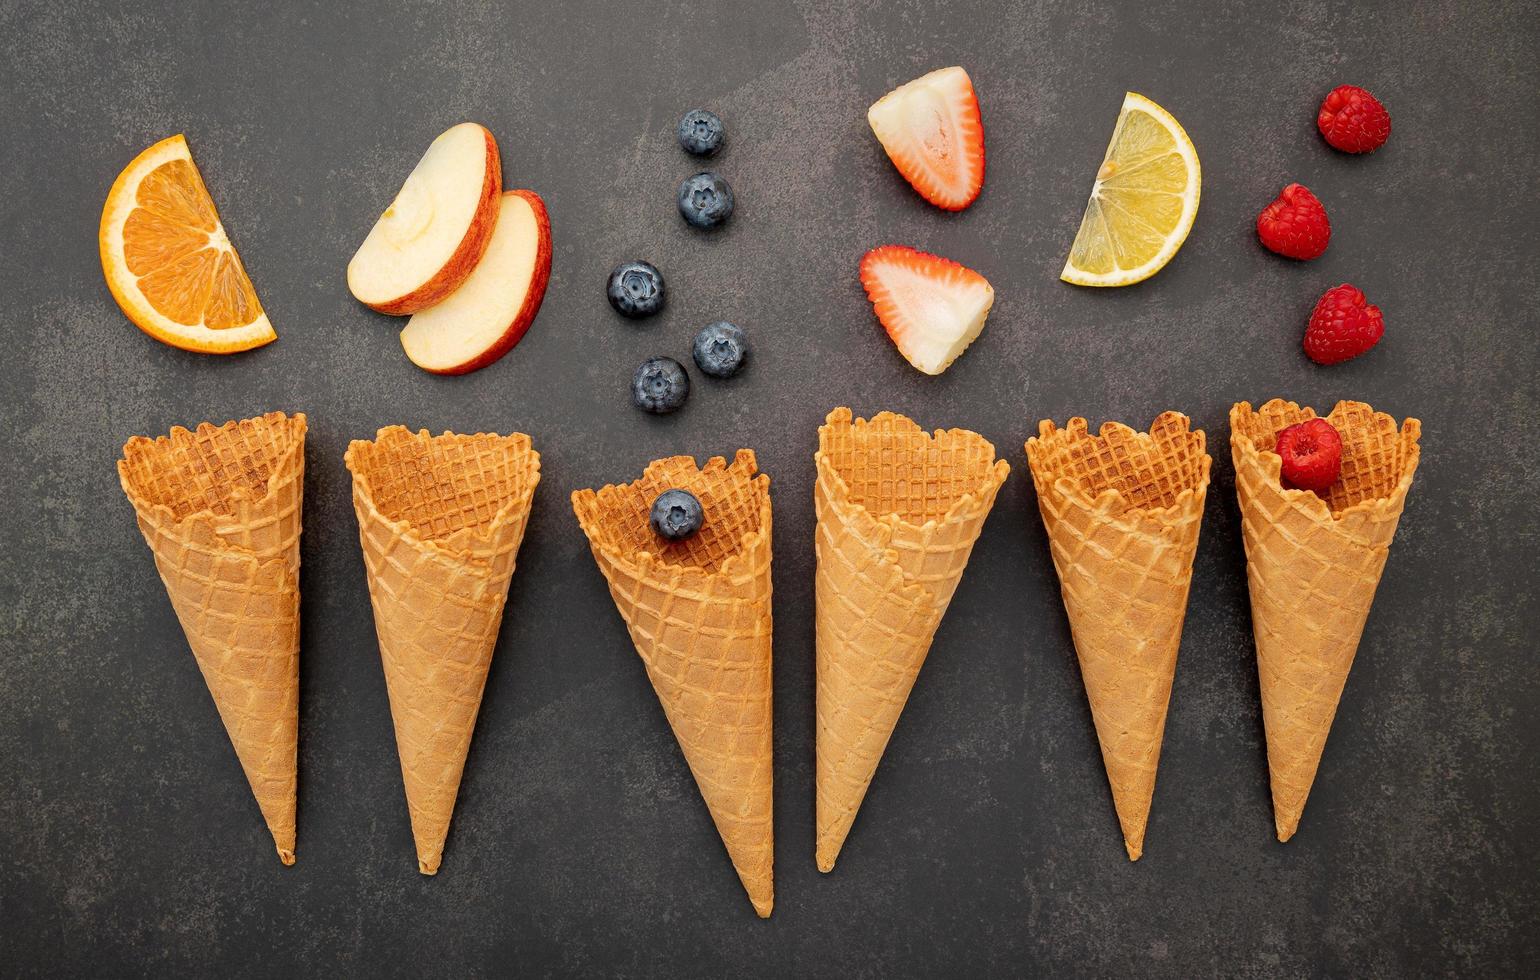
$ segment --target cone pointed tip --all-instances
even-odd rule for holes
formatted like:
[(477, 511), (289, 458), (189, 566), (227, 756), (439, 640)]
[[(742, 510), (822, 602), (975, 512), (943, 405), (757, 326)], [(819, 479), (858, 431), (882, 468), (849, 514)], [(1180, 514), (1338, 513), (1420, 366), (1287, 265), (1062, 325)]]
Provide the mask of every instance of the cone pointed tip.
[(439, 866), (437, 862), (430, 864), (425, 860), (419, 857), (418, 862), (418, 868), (421, 874), (427, 876), (431, 876), (436, 875)]
[(1125, 840), (1125, 845), (1130, 862), (1137, 862), (1142, 856), (1142, 841), (1129, 841)]
[(835, 865), (839, 850), (839, 845), (822, 844), (817, 849), (815, 858), (817, 866), (820, 872), (827, 873), (831, 871)]
[(281, 863), (285, 866), (290, 866), (294, 865), (296, 859), (294, 850), (290, 848), (285, 848), (280, 846), (276, 848)]
[(770, 918), (773, 907), (773, 897), (762, 900), (758, 900), (750, 899), (753, 905), (756, 913), (759, 918), (764, 919)]
[(816, 841), (815, 852), (815, 858), (817, 866), (820, 872), (827, 873), (833, 869), (843, 848), (849, 828), (847, 824), (843, 832), (833, 828), (820, 832)]
[(1298, 809), (1291, 808), (1284, 812), (1280, 812), (1275, 800), (1275, 826), (1277, 837), (1280, 843), (1287, 843), (1295, 834), (1299, 824), (1302, 807)]

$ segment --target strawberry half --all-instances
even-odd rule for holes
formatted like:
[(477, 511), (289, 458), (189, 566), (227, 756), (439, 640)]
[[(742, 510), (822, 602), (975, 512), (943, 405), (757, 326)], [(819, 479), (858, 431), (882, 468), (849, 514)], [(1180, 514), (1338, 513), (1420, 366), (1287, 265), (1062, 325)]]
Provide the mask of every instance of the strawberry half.
[(944, 258), (899, 245), (885, 245), (869, 251), (861, 260), (860, 278), (880, 322), (905, 358), (920, 372), (939, 376), (980, 334), (995, 297), (991, 286), (979, 273)]
[(977, 100), (968, 74), (961, 66), (937, 70), (903, 85), (884, 96), (868, 109), (867, 120), (895, 166), (921, 196), (938, 207), (953, 211), (966, 208), (977, 198), (983, 185), (985, 166), (984, 134)]

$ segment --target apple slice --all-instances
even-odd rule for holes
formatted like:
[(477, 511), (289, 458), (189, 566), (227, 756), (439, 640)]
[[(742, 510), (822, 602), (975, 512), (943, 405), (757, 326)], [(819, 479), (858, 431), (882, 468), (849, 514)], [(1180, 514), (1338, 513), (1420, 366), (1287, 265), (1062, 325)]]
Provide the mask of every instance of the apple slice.
[(435, 139), (348, 264), (348, 288), (357, 299), (378, 312), (403, 316), (429, 307), (448, 296), (467, 279), (487, 248), (498, 215), (502, 168), (496, 141), (490, 132), (476, 123), (461, 123)]
[(413, 315), (401, 333), (401, 341), (408, 358), (419, 367), (437, 374), (465, 374), (493, 363), (518, 344), (539, 311), (550, 275), (552, 248), (549, 214), (541, 198), (533, 191), (519, 189), (502, 193), (500, 211), (486, 253), (464, 284), (441, 303)]

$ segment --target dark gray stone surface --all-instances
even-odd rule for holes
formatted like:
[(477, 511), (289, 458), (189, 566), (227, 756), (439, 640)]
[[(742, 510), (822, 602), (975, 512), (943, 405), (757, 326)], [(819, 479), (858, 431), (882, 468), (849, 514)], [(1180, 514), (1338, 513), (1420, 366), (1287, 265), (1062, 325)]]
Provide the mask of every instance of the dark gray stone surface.
[[(1537, 968), (1537, 507), (1537, 45), (1540, 23), (1527, 3), (848, 3), (521, 3), (85, 5), (0, 0), (0, 314), (4, 327), (0, 567), (0, 972), (15, 975), (791, 975), (1514, 976)], [(751, 445), (773, 478), (776, 525), (777, 907), (769, 923), (754, 919), (568, 508), (570, 490), (628, 477), (664, 453), (728, 454)], [(818, 421), (836, 403), (981, 430), (1014, 466), (835, 873), (820, 877), (812, 863), (812, 455)], [(417, 875), (342, 458), (348, 440), (391, 424), (532, 432), (545, 466), (441, 874)], [(1288, 846), (1274, 841), (1226, 424), (1229, 404), (1280, 394), (1325, 407), (1346, 396), (1425, 422), (1424, 458), (1301, 830)], [(281, 868), (117, 483), (113, 462), (127, 436), (280, 408), (309, 412), (298, 865)], [(1145, 859), (1125, 860), (1020, 446), (1042, 417), (1145, 422), (1173, 407), (1209, 431), (1215, 467)], [(432, 136), (467, 117), (499, 135), (508, 183), (540, 191), (555, 222), (554, 278), (541, 315), (523, 345), (494, 367), (461, 379), (430, 378), (403, 359), (392, 322), (351, 301), (344, 262)], [(282, 339), (260, 352), (224, 359), (185, 354), (148, 340), (123, 319), (101, 281), (94, 233), (108, 184), (141, 147), (184, 130)], [(1056, 279), (1125, 88), (1148, 93), (1182, 120), (1204, 160), (1203, 204), (1191, 239), (1165, 272), (1135, 289), (1083, 292)], [(988, 135), (988, 183), (979, 202), (956, 217), (923, 204), (893, 171), (864, 123), (865, 106), (896, 83), (954, 62), (973, 73)], [(919, 377), (881, 335), (854, 275), (862, 251), (890, 240), (937, 251), (983, 271), (1000, 297), (982, 339), (941, 379)], [(741, 380), (701, 380), (681, 415), (651, 419), (627, 406), (627, 378), (647, 354), (686, 356), (693, 331), (719, 317), (751, 330), (758, 359)], [(694, 234), (674, 213), (674, 186), (697, 165), (674, 145), (674, 121), (696, 104), (719, 111), (730, 133), (718, 166), (738, 191), (738, 213), (720, 235)], [(1298, 339), (1316, 296), (1347, 279), (1385, 308), (1389, 328), (1380, 350), (1332, 370), (1305, 361)], [(1254, 214), (1296, 178), (1328, 203), (1336, 235), (1326, 256), (1308, 265), (1279, 260), (1255, 244)], [(1314, 133), (1313, 111), (1329, 87), (1350, 80), (1381, 94), (1395, 118), (1390, 144), (1364, 159), (1333, 153)], [(670, 309), (651, 322), (622, 322), (604, 302), (606, 271), (630, 257), (653, 259), (669, 278)]]

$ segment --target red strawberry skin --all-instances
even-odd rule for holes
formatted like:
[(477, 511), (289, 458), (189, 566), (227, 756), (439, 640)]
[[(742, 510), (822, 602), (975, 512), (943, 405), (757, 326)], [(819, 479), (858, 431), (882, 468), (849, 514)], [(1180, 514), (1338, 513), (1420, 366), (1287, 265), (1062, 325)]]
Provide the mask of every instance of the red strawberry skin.
[(1376, 150), (1386, 142), (1391, 130), (1391, 121), (1389, 113), (1377, 98), (1363, 88), (1350, 85), (1342, 85), (1331, 91), (1322, 102), (1317, 119), (1318, 127), (1328, 144), (1341, 151), (1351, 153), (1364, 153)]
[(1318, 493), (1326, 491), (1337, 481), (1341, 471), (1342, 444), (1339, 432), (1325, 419), (1314, 418), (1281, 430), (1277, 435), (1274, 451), (1281, 459), (1281, 479), (1285, 487), (1313, 491)]
[(984, 183), (985, 163), (984, 132), (977, 98), (970, 76), (961, 66), (936, 70), (896, 88), (868, 108), (868, 121), (895, 167), (926, 201), (949, 212), (965, 209), (977, 199)]
[(1321, 202), (1310, 190), (1297, 183), (1291, 183), (1284, 188), (1276, 199), (1264, 208), (1257, 218), (1257, 233), (1264, 246), (1275, 253), (1298, 260), (1311, 260), (1324, 253), (1330, 240), (1331, 230), (1327, 213)]
[(860, 262), (860, 279), (881, 325), (905, 359), (918, 370), (929, 375), (940, 375), (979, 336), (994, 300), (993, 288), (981, 274), (948, 259), (901, 245), (884, 245), (867, 252)]
[(1340, 284), (1323, 294), (1310, 317), (1303, 341), (1304, 350), (1311, 360), (1323, 365), (1337, 364), (1365, 353), (1379, 342), (1384, 332), (1383, 317), (1379, 307), (1368, 304), (1364, 292), (1349, 284)]

